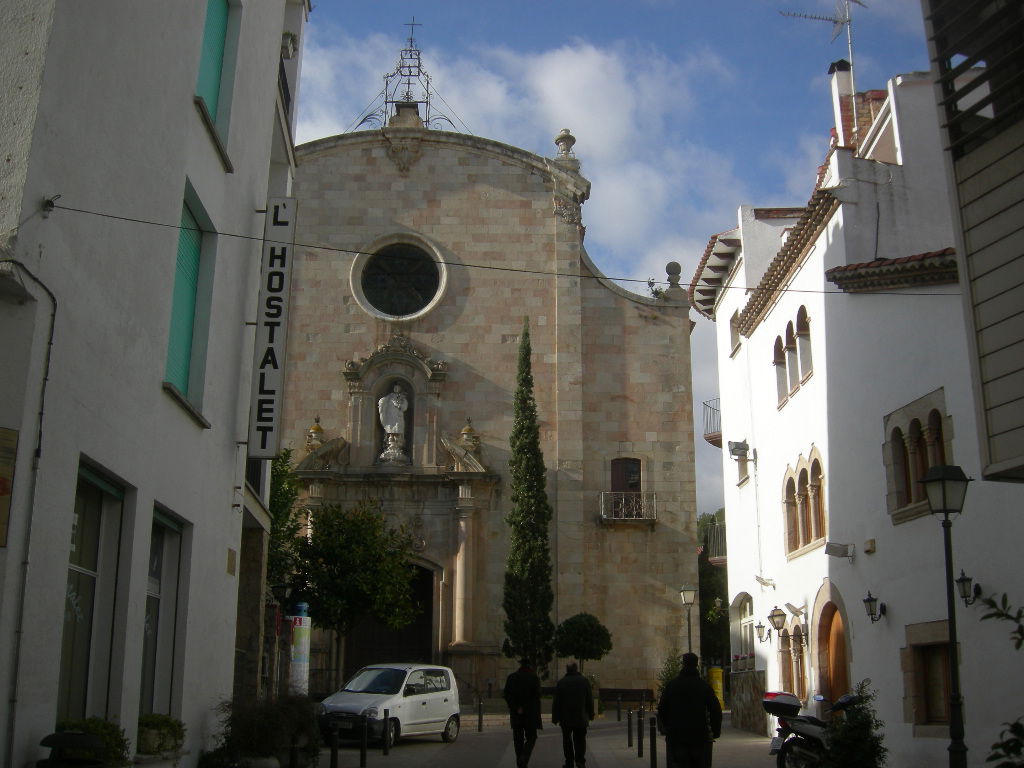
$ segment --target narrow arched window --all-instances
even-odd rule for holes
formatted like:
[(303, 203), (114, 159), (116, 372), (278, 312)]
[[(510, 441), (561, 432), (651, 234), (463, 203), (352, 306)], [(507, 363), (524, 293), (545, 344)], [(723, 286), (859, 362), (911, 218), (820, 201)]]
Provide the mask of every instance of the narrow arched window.
[(791, 647), (791, 643), (789, 633), (785, 628), (779, 631), (779, 651), (780, 657), (779, 661), (780, 675), (780, 690), (787, 692), (794, 692)]
[(895, 508), (903, 507), (910, 503), (913, 497), (911, 482), (910, 466), (906, 442), (902, 431), (897, 427), (892, 430), (890, 437), (890, 443), (892, 459), (895, 500)]
[(814, 459), (811, 466), (809, 491), (811, 511), (812, 539), (817, 540), (825, 537), (826, 533), (825, 526), (825, 516), (823, 490), (823, 475), (820, 462)]
[(795, 332), (792, 322), (787, 324), (785, 343), (785, 354), (788, 379), (789, 392), (792, 393), (799, 388), (800, 380), (800, 375)]
[(801, 470), (799, 477), (799, 481), (797, 491), (797, 498), (799, 509), (799, 538), (801, 546), (808, 544), (811, 539), (811, 503), (810, 499), (808, 474), (806, 470)]
[(798, 311), (796, 327), (797, 347), (799, 362), (801, 380), (805, 379), (812, 373), (813, 369), (809, 322), (807, 311), (805, 307), (801, 306)]
[(928, 429), (927, 440), (929, 451), (929, 466), (941, 466), (947, 464), (945, 453), (944, 439), (942, 429), (942, 417), (938, 410), (933, 409), (928, 416)]
[(794, 480), (791, 477), (786, 484), (784, 506), (785, 504), (786, 530), (787, 534), (786, 543), (787, 552), (791, 552), (799, 548), (799, 526), (797, 504), (796, 485)]
[(786, 356), (783, 341), (781, 337), (777, 337), (774, 345), (773, 364), (775, 366), (777, 389), (778, 401), (780, 405), (785, 402), (788, 396), (789, 388), (786, 369)]
[(926, 440), (919, 420), (915, 419), (909, 424), (908, 437), (908, 450), (911, 473), (911, 500), (916, 501), (923, 500), (925, 496), (923, 487), (919, 481), (923, 479), (928, 467), (928, 457)]

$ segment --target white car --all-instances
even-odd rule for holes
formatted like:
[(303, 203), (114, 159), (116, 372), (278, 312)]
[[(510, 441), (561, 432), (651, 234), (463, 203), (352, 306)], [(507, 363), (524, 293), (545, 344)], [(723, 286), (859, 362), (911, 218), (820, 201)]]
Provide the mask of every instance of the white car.
[[(342, 689), (324, 699), (320, 707), (320, 723), (326, 734), (336, 726), (340, 738), (359, 738), (362, 718), (366, 718), (369, 735), (376, 739), (386, 738), (391, 745), (403, 736), (440, 734), (444, 742), (452, 742), (457, 738), (460, 727), (460, 705), (454, 674), (450, 668), (433, 665), (402, 663), (369, 665), (357, 672)], [(385, 709), (388, 720), (385, 728)]]

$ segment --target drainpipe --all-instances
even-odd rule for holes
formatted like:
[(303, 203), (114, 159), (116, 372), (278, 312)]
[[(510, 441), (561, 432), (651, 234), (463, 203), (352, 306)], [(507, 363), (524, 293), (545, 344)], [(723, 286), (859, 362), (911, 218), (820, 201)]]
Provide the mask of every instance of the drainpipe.
[(51, 302), (50, 319), (42, 380), (40, 386), (39, 409), (37, 419), (37, 435), (31, 468), (27, 506), (29, 511), (22, 550), (24, 554), (20, 572), (20, 583), (17, 591), (18, 599), (14, 649), (11, 673), (10, 693), (8, 699), (8, 718), (6, 740), (7, 748), (4, 764), (13, 766), (14, 736), (18, 698), (20, 657), (22, 643), (27, 584), (34, 506), (42, 448), (44, 408), (54, 335), (57, 300), (51, 290), (23, 263), (14, 259), (2, 259), (0, 264), (12, 264), (26, 275), (47, 294)]

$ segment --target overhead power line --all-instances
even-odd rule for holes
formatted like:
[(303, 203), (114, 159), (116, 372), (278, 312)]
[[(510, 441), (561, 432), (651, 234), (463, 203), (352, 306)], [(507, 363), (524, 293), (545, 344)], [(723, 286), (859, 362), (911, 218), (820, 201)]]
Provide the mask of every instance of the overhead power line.
[[(563, 272), (547, 270), (533, 270), (513, 267), (459, 262), (445, 262), (446, 266), (540, 276), (608, 280), (616, 282), (668, 285), (668, 281), (620, 277)], [(212, 235), (262, 243), (265, 238), (258, 236), (184, 227), (179, 223), (168, 223), (102, 212), (62, 205), (53, 204), (52, 209), (60, 210), (125, 222), (178, 230), (186, 229)], [(321, 244), (297, 242), (293, 244), (298, 247), (357, 256), (362, 255), (371, 256), (376, 254), (355, 249), (349, 249)], [(786, 288), (774, 290), (780, 293), (799, 293), (833, 295), (850, 295), (840, 290), (827, 290)], [(959, 292), (922, 292), (909, 295), (918, 296), (958, 296)], [(758, 289), (745, 286), (730, 285), (722, 286), (722, 290), (740, 290), (753, 292)], [(907, 297), (908, 293), (897, 291), (874, 291), (871, 295), (887, 295)]]

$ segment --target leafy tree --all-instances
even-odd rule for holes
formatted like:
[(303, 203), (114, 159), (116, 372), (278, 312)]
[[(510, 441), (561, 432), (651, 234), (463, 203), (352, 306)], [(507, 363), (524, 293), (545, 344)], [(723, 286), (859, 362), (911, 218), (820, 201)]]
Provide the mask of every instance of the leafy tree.
[(658, 674), (658, 686), (656, 695), (659, 699), (668, 683), (673, 679), (678, 676), (682, 668), (682, 653), (679, 647), (677, 646), (672, 648), (669, 654), (664, 661), (661, 669)]
[[(991, 745), (992, 751), (985, 762), (995, 763), (994, 768), (1024, 768), (1024, 716), (1012, 722), (1003, 723), (1006, 727), (1000, 734), (1000, 740)], [(994, 596), (983, 598), (982, 603), (987, 607), (989, 612), (982, 616), (982, 620), (995, 619), (1015, 625), (1010, 636), (1016, 650), (1020, 650), (1024, 642), (1024, 609), (1018, 607), (1014, 609), (1009, 603), (1007, 595), (1005, 592), (998, 603)]]
[(711, 529), (715, 526), (724, 524), (724, 508), (720, 508), (715, 513), (699, 515), (698, 520), (698, 541), (703, 542), (704, 546), (698, 558), (699, 596), (699, 614), (701, 623), (700, 642), (700, 656), (708, 664), (716, 662), (721, 663), (728, 658), (730, 643), (729, 637), (727, 567), (711, 565), (709, 558), (711, 554), (708, 537)]
[(510, 436), (511, 510), (505, 518), (510, 530), (510, 546), (505, 573), (503, 601), (505, 638), (502, 649), (506, 657), (526, 659), (543, 677), (547, 677), (547, 666), (552, 659), (554, 626), (550, 616), (554, 598), (551, 583), (552, 570), (548, 528), (552, 515), (545, 488), (546, 470), (540, 445), (536, 403), (534, 397), (528, 320), (525, 320), (519, 347), (517, 387), (514, 397), (513, 428)]
[(560, 657), (572, 657), (579, 661), (582, 672), (584, 660), (598, 660), (612, 650), (611, 636), (607, 628), (593, 615), (584, 612), (575, 615), (560, 623), (555, 630), (553, 641), (555, 650)]
[(855, 686), (854, 693), (860, 698), (858, 702), (846, 708), (841, 717), (833, 717), (828, 724), (828, 749), (821, 768), (879, 768), (886, 764), (887, 749), (883, 744), (884, 735), (881, 731), (885, 724), (877, 717), (873, 704), (876, 694), (869, 686), (870, 680), (863, 680)]
[(271, 524), (268, 543), (267, 584), (272, 585), (286, 584), (290, 582), (296, 569), (296, 561), (302, 518), (300, 511), (296, 509), (295, 504), (299, 495), (299, 483), (292, 471), (291, 463), (292, 449), (284, 449), (272, 460), (269, 505)]
[(415, 615), (412, 592), (411, 539), (403, 528), (391, 528), (373, 504), (364, 502), (348, 510), (335, 506), (324, 507), (311, 518), (309, 537), (300, 542), (298, 553), (298, 572), (301, 585), (301, 598), (308, 601), (313, 624), (337, 632), (338, 658), (341, 658), (341, 642), (356, 620), (369, 614), (394, 630), (411, 623)]

